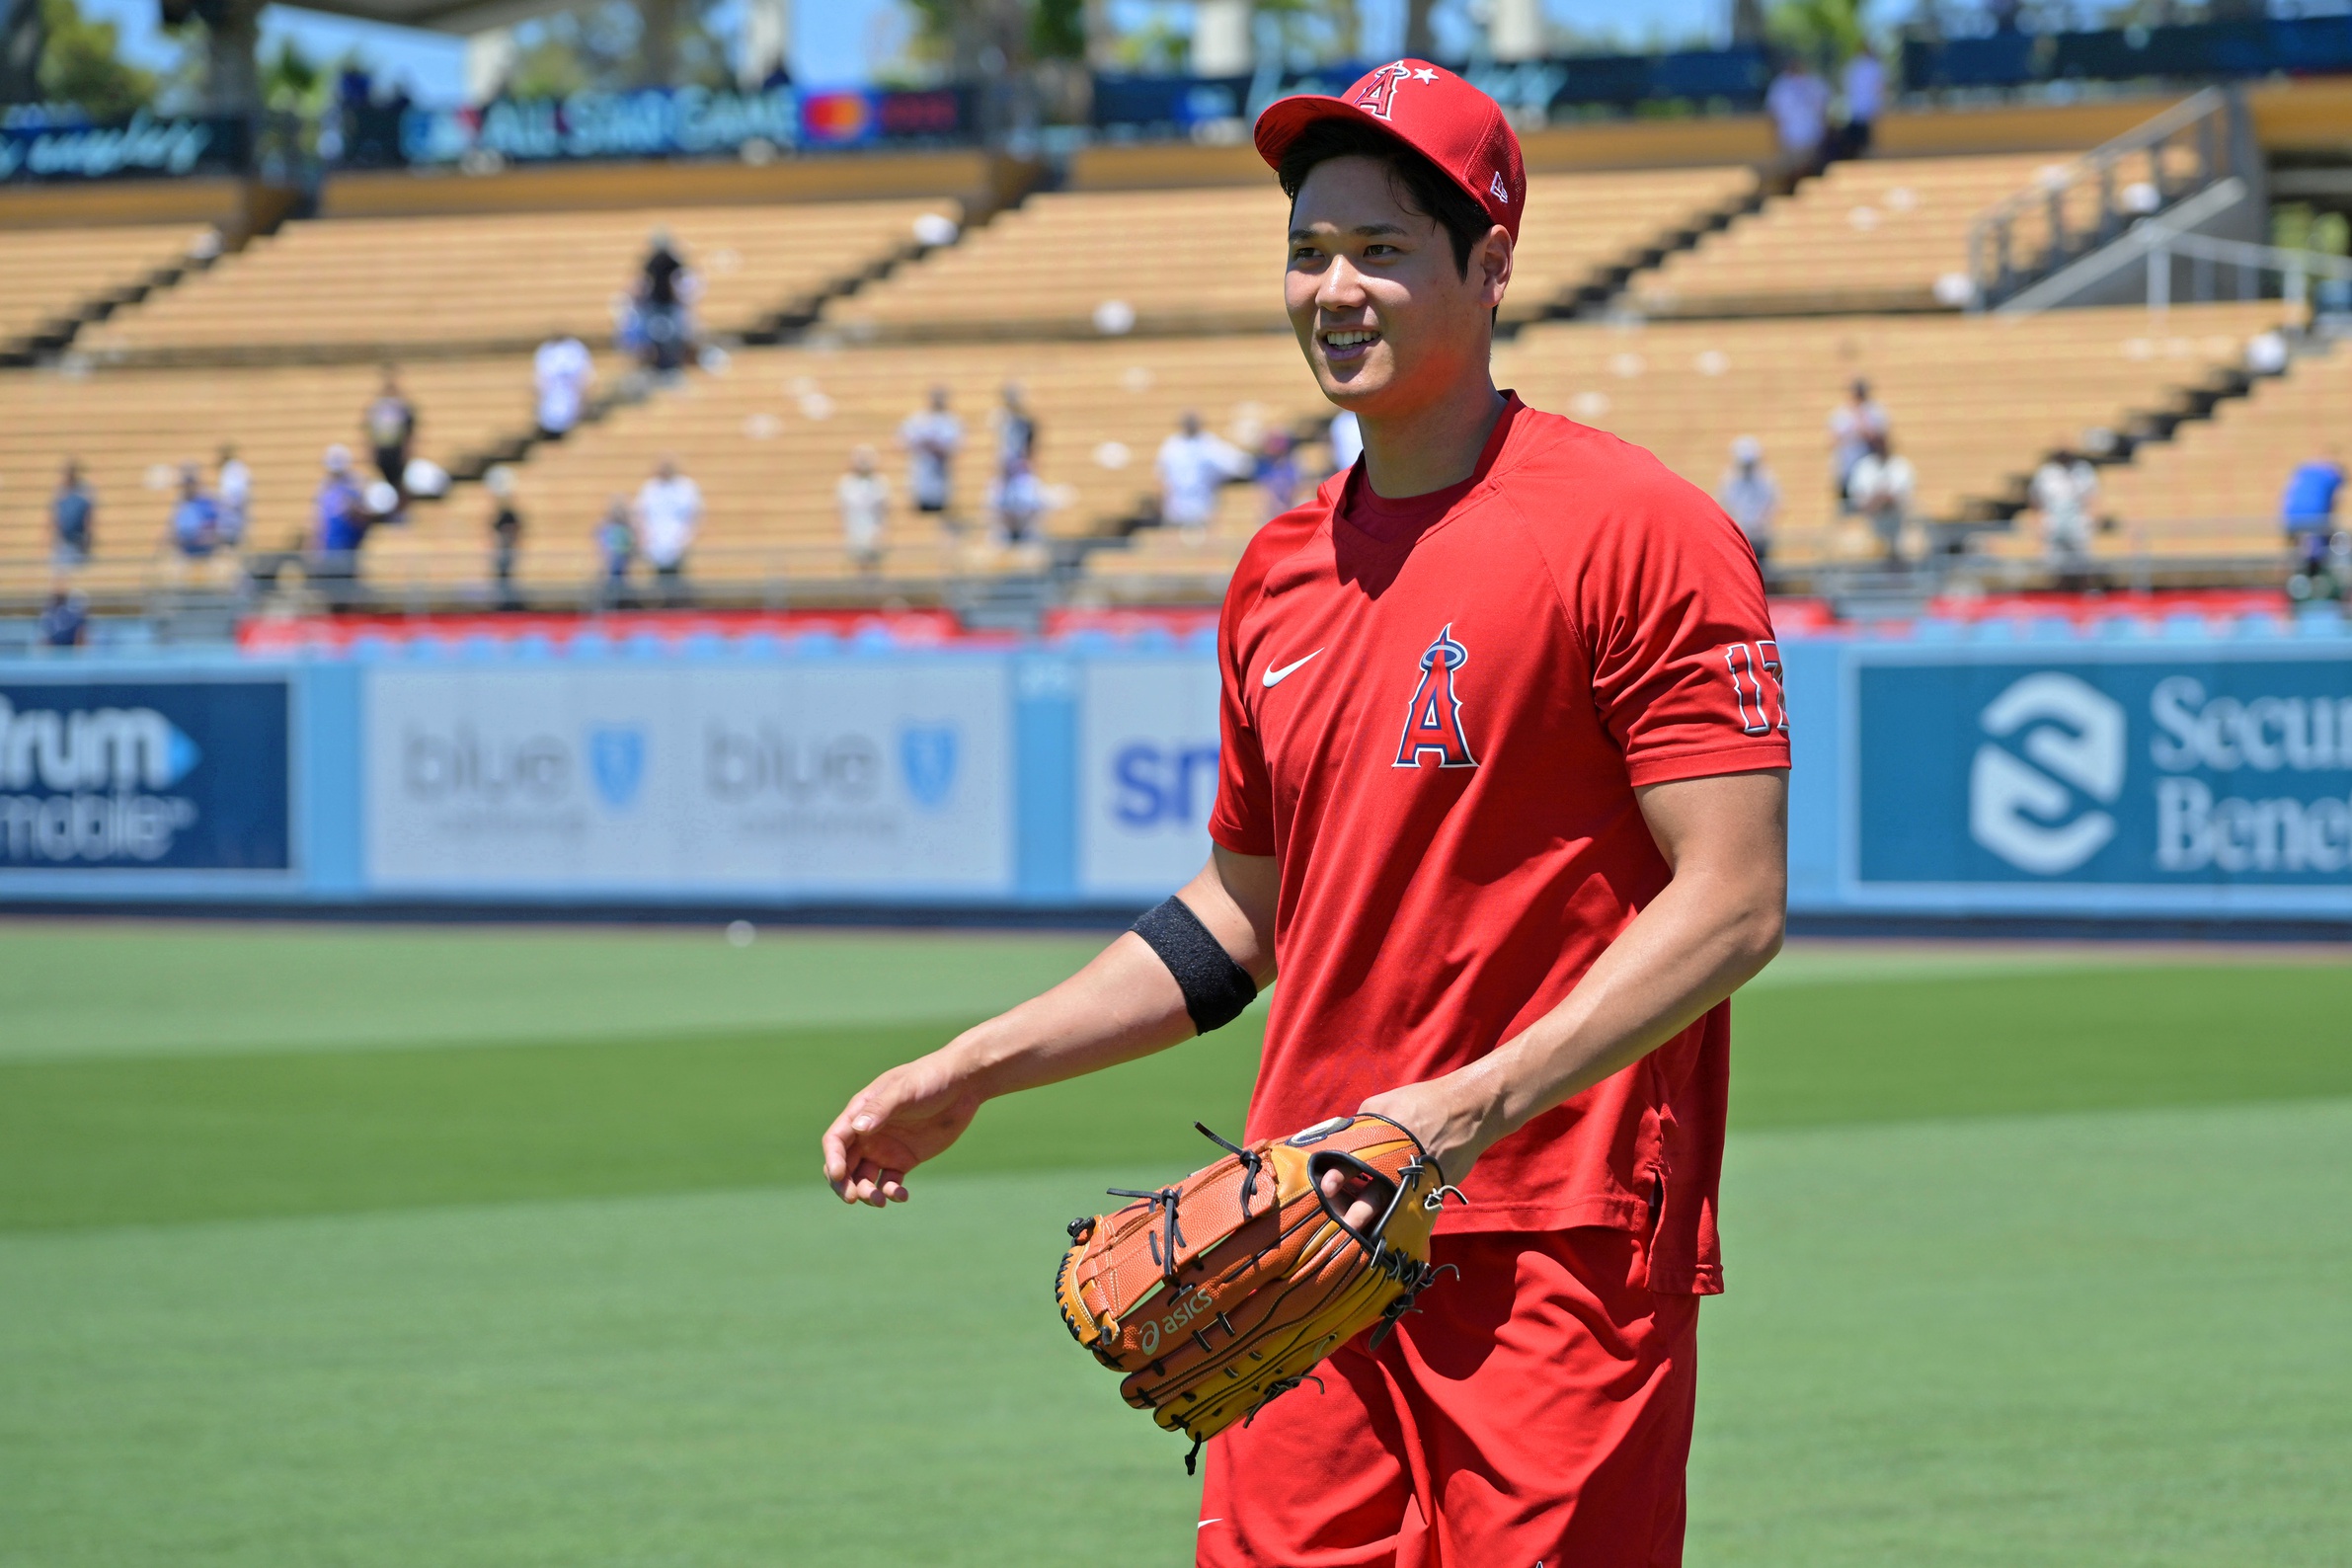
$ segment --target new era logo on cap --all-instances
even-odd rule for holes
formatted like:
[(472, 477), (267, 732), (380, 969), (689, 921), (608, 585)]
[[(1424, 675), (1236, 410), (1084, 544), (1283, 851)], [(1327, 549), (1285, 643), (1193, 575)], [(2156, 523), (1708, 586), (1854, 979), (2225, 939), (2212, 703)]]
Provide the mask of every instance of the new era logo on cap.
[(1516, 239), (1527, 186), (1520, 142), (1496, 102), (1450, 71), (1418, 59), (1403, 59), (1373, 69), (1341, 96), (1297, 95), (1277, 101), (1258, 118), (1254, 143), (1269, 166), (1278, 166), (1287, 149), (1311, 123), (1328, 118), (1349, 118), (1372, 124), (1405, 142), (1437, 165)]

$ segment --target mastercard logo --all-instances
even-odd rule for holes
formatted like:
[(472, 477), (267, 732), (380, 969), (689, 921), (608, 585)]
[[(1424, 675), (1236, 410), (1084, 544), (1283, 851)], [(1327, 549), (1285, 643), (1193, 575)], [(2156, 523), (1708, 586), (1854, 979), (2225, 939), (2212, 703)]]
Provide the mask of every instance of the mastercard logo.
[(802, 102), (804, 131), (811, 139), (825, 141), (852, 141), (867, 135), (873, 127), (875, 110), (867, 94), (855, 92), (836, 92), (808, 96)]

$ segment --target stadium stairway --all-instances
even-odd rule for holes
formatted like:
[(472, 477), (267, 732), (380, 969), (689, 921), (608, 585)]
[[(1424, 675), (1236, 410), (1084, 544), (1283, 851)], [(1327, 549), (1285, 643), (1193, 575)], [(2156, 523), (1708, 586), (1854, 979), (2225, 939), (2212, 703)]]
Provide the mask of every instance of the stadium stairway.
[(46, 228), (0, 233), (0, 366), (28, 365), (67, 348), (83, 328), (175, 283), (190, 273), (211, 267), (222, 252), (222, 235), (210, 224), (159, 223), (121, 226)]

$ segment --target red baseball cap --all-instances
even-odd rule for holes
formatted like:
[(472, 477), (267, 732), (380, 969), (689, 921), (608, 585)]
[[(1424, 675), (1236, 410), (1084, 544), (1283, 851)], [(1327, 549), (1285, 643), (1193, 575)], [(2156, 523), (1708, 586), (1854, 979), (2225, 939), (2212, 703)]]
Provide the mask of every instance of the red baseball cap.
[(1517, 240), (1527, 193), (1522, 146), (1496, 101), (1450, 71), (1419, 59), (1402, 59), (1371, 71), (1340, 96), (1296, 95), (1274, 102), (1257, 119), (1254, 140), (1261, 157), (1273, 168), (1306, 127), (1323, 119), (1354, 119), (1391, 135), (1430, 159)]

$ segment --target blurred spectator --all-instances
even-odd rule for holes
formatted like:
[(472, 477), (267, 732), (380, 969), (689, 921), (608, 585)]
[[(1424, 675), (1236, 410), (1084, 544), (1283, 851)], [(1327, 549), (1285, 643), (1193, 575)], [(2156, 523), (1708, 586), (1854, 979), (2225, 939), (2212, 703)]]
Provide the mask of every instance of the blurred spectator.
[(2291, 474), (2281, 500), (2281, 516), (2289, 536), (2300, 540), (2303, 536), (2315, 535), (2323, 542), (2332, 531), (2338, 495), (2345, 482), (2346, 472), (2339, 447), (2330, 444), (2319, 456), (2298, 465)]
[(1848, 497), (1852, 510), (1867, 520), (1883, 548), (1885, 563), (1891, 567), (1903, 565), (1902, 536), (1914, 498), (1915, 478), (1910, 460), (1893, 452), (1891, 437), (1883, 430), (1870, 435), (1867, 448), (1850, 472)]
[(1162, 440), (1155, 462), (1162, 522), (1182, 529), (1188, 538), (1197, 540), (1215, 519), (1220, 486), (1247, 473), (1251, 465), (1247, 456), (1229, 442), (1206, 431), (1198, 414), (1187, 410), (1180, 418), (1178, 431)]
[(1359, 418), (1352, 412), (1342, 410), (1329, 421), (1327, 436), (1333, 473), (1343, 472), (1353, 466), (1362, 452), (1363, 444)]
[(1036, 420), (1026, 406), (1023, 388), (1017, 383), (1007, 382), (1002, 389), (1000, 405), (993, 418), (997, 444), (997, 474), (1000, 482), (1012, 474), (1017, 464), (1033, 469), (1037, 454), (1039, 431)]
[(1845, 118), (1841, 131), (1839, 156), (1850, 158), (1865, 156), (1872, 144), (1876, 122), (1884, 109), (1886, 68), (1871, 45), (1865, 42), (1844, 66), (1842, 81)]
[(559, 333), (550, 335), (535, 351), (533, 364), (536, 423), (542, 436), (559, 439), (577, 425), (595, 375), (592, 354), (578, 337)]
[(1761, 566), (1768, 561), (1772, 527), (1782, 499), (1777, 482), (1763, 462), (1763, 447), (1756, 437), (1742, 434), (1731, 445), (1731, 464), (1720, 482), (1717, 498), (1721, 507), (1748, 539)]
[(417, 423), (416, 411), (401, 389), (395, 368), (388, 366), (384, 369), (379, 391), (363, 412), (362, 425), (375, 464), (384, 482), (399, 490), (403, 485)]
[(41, 645), (51, 649), (68, 650), (82, 647), (87, 640), (88, 622), (86, 600), (61, 586), (53, 589), (47, 604), (39, 618), (37, 629)]
[(595, 540), (602, 566), (602, 576), (599, 598), (602, 608), (619, 607), (627, 597), (629, 578), (636, 551), (636, 534), (628, 500), (625, 496), (615, 495), (609, 498), (606, 513), (596, 525)]
[(1986, 0), (1986, 11), (1994, 26), (1995, 34), (2004, 36), (2013, 36), (2021, 32), (2020, 19), (2023, 7), (2023, 0)]
[(194, 560), (210, 556), (220, 545), (218, 509), (214, 499), (204, 492), (197, 466), (190, 462), (181, 468), (180, 493), (172, 512), (170, 522), (173, 543), (183, 557)]
[(699, 284), (666, 230), (656, 230), (649, 236), (648, 249), (633, 290), (637, 335), (642, 345), (639, 355), (647, 367), (666, 374), (675, 371), (683, 364), (692, 336), (688, 310)]
[(2088, 562), (2093, 510), (2099, 487), (2096, 468), (2077, 452), (2063, 449), (2055, 453), (2036, 470), (2029, 485), (2031, 500), (2041, 518), (2045, 559), (2051, 567), (2063, 573), (2077, 573)]
[(1303, 484), (1295, 443), (1289, 431), (1275, 431), (1266, 435), (1256, 461), (1254, 477), (1261, 491), (1268, 517), (1279, 515), (1295, 505)]
[(870, 573), (878, 571), (883, 559), (886, 526), (891, 498), (887, 480), (877, 471), (877, 455), (872, 447), (860, 445), (852, 452), (849, 470), (837, 481), (836, 496), (845, 546), (860, 571)]
[(50, 508), (53, 559), (59, 570), (70, 570), (86, 564), (94, 550), (97, 502), (78, 462), (69, 459), (64, 465)]
[(218, 448), (215, 490), (219, 536), (223, 546), (234, 549), (243, 543), (250, 520), (252, 479), (249, 467), (242, 461), (233, 445), (225, 443)]
[(910, 499), (917, 511), (941, 516), (950, 510), (953, 489), (953, 464), (963, 442), (963, 422), (949, 410), (950, 392), (946, 386), (935, 386), (929, 391), (927, 407), (908, 416), (900, 427), (899, 441), (908, 454)]
[(326, 476), (314, 500), (315, 524), (313, 558), (308, 571), (334, 608), (343, 608), (349, 605), (357, 574), (358, 554), (372, 519), (352, 467), (351, 453), (341, 444), (330, 446), (323, 457)]
[(658, 588), (665, 599), (673, 601), (682, 595), (685, 559), (696, 537), (703, 510), (702, 497), (694, 481), (679, 472), (673, 455), (666, 454), (658, 462), (655, 474), (639, 489), (635, 506), (638, 548), (655, 571)]
[(492, 545), (492, 569), (499, 610), (512, 612), (524, 607), (513, 579), (525, 522), (514, 501), (515, 486), (512, 469), (503, 464), (492, 467), (485, 475), (485, 488), (493, 499), (493, 510), (489, 525)]
[(1833, 411), (1828, 422), (1833, 440), (1831, 487), (1843, 511), (1850, 512), (1850, 478), (1854, 466), (1868, 450), (1871, 436), (1888, 434), (1890, 427), (1885, 410), (1872, 399), (1869, 382), (1858, 378), (1850, 383), (1847, 400)]
[(1788, 55), (1766, 91), (1765, 108), (1773, 121), (1779, 149), (1778, 179), (1784, 191), (1806, 176), (1818, 172), (1825, 158), (1831, 89), (1803, 55)]
[(1001, 543), (1025, 542), (1036, 537), (1037, 524), (1047, 506), (1047, 496), (1027, 457), (1016, 456), (1009, 459), (1001, 476), (991, 490), (990, 507), (997, 540)]

